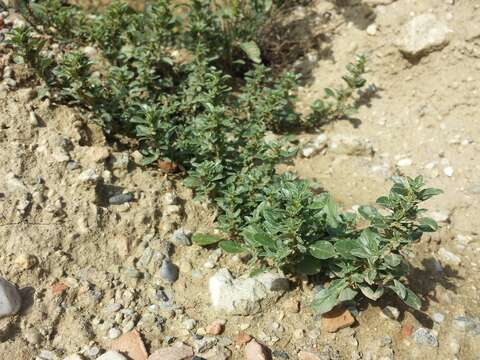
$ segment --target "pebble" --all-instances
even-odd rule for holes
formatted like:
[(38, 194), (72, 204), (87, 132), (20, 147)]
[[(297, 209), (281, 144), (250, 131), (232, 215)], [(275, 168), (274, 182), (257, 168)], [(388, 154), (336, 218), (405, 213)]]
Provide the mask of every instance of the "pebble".
[(443, 169), (444, 174), (449, 177), (453, 176), (454, 172), (454, 169), (450, 166), (448, 166)]
[(400, 315), (400, 311), (396, 308), (392, 306), (386, 306), (386, 307), (382, 309), (382, 315), (386, 317), (387, 318), (394, 320), (398, 320), (398, 319)]
[(319, 354), (307, 351), (300, 351), (298, 354), (298, 359), (301, 360), (321, 360), (324, 358), (319, 355)]
[(189, 330), (193, 330), (195, 328), (197, 321), (193, 319), (188, 319), (184, 321), (183, 322), (182, 324), (185, 329), (191, 331)]
[(439, 324), (443, 322), (445, 320), (445, 316), (441, 313), (437, 313), (439, 312), (435, 313), (432, 316), (433, 321)]
[(140, 334), (136, 329), (130, 332), (123, 335), (117, 339), (111, 342), (111, 349), (122, 353), (126, 355), (128, 359), (137, 360), (147, 360), (148, 356), (145, 346), (141, 338)]
[(178, 343), (174, 345), (169, 347), (159, 349), (152, 353), (148, 359), (149, 360), (179, 360), (190, 359), (194, 356), (193, 348), (182, 343)]
[(209, 288), (211, 300), (214, 308), (217, 310), (239, 315), (249, 315), (257, 313), (261, 311), (261, 302), (265, 299), (277, 299), (289, 286), (289, 281), (284, 276), (273, 273), (264, 273), (254, 277), (234, 279), (228, 269), (221, 269), (209, 279)]
[(121, 194), (115, 195), (109, 198), (109, 200), (108, 200), (110, 205), (119, 205), (123, 204), (127, 202), (130, 202), (134, 200), (134, 196), (133, 193), (124, 193), (126, 194)]
[(402, 167), (407, 167), (412, 165), (413, 163), (412, 159), (406, 158), (404, 159), (402, 159), (397, 162), (397, 166)]
[(437, 19), (435, 15), (431, 14), (422, 14), (412, 18), (409, 22), (406, 23), (402, 31), (401, 38), (399, 42), (400, 51), (405, 55), (409, 57), (419, 57), (431, 51), (444, 47), (449, 42), (448, 35), (451, 31), (444, 22)]
[(100, 178), (94, 169), (85, 169), (79, 176), (78, 180), (85, 183), (88, 182), (94, 182), (98, 180)]
[(464, 316), (456, 316), (454, 320), (454, 325), (458, 330), (466, 332), (468, 331), (472, 331), (476, 334), (480, 334), (480, 319), (476, 320), (470, 317)]
[(245, 350), (245, 359), (248, 360), (267, 360), (271, 358), (269, 349), (267, 347), (253, 339), (246, 345)]
[(118, 352), (114, 351), (108, 351), (96, 359), (99, 360), (127, 360), (127, 358)]
[(182, 228), (175, 230), (172, 236), (171, 240), (175, 245), (184, 246), (191, 246), (192, 242), (186, 231)]
[(375, 24), (370, 24), (367, 28), (366, 30), (367, 34), (371, 36), (375, 36), (377, 33), (377, 25)]
[(206, 332), (210, 335), (211, 335), (215, 336), (220, 334), (224, 331), (225, 323), (226, 323), (225, 320), (216, 320), (206, 327)]
[(458, 266), (460, 265), (461, 261), (460, 257), (451, 252), (446, 249), (442, 247), (438, 250), (438, 254), (441, 259), (446, 262), (453, 265)]
[(424, 328), (418, 328), (413, 334), (413, 338), (415, 342), (419, 345), (433, 347), (438, 347), (438, 341), (436, 336), (431, 333), (428, 329)]
[(11, 283), (5, 279), (0, 277), (0, 318), (13, 315), (17, 313), (20, 309), (21, 305), (21, 298), (19, 293), (16, 287)]
[(234, 340), (235, 344), (237, 347), (241, 347), (245, 345), (252, 340), (252, 337), (248, 334), (244, 332), (240, 332), (235, 338)]
[(112, 339), (116, 339), (122, 335), (122, 333), (119, 329), (114, 327), (115, 328), (111, 328), (108, 333), (108, 338), (114, 340)]
[(326, 134), (322, 133), (310, 142), (302, 149), (302, 153), (303, 157), (308, 158), (315, 155), (325, 148), (326, 148), (328, 138)]
[(350, 326), (354, 324), (355, 320), (351, 314), (349, 310), (341, 306), (338, 306), (332, 310), (327, 313), (323, 314), (322, 321), (322, 326), (325, 331), (332, 333), (342, 329)]
[(179, 274), (178, 267), (174, 264), (168, 259), (164, 259), (162, 263), (162, 265), (159, 271), (159, 274), (161, 278), (171, 283), (175, 282), (178, 278)]

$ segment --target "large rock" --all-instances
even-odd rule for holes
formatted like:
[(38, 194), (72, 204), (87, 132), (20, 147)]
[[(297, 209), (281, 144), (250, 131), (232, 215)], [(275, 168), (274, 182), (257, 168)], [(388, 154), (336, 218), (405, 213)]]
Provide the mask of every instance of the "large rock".
[(216, 310), (238, 315), (250, 315), (260, 312), (263, 306), (268, 306), (269, 303), (274, 303), (283, 293), (289, 289), (289, 280), (279, 274), (271, 273), (263, 273), (258, 276), (240, 279), (234, 279), (231, 274), (227, 269), (222, 269), (209, 279), (209, 288), (212, 304)]
[(423, 14), (415, 17), (405, 24), (399, 43), (399, 49), (406, 57), (417, 58), (436, 49), (439, 49), (447, 45), (449, 41), (448, 35), (451, 31), (444, 22), (440, 21), (432, 14)]
[(5, 279), (0, 277), (0, 317), (10, 316), (16, 314), (19, 310), (21, 306), (21, 298), (19, 293), (16, 287)]

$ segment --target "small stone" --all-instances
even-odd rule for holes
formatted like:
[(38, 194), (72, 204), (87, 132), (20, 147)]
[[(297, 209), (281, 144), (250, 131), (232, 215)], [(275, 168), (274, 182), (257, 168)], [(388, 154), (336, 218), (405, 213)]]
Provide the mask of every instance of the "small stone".
[(288, 353), (284, 351), (276, 350), (272, 352), (272, 354), (274, 358), (278, 358), (286, 360), (290, 359), (290, 357)]
[(302, 150), (302, 155), (307, 158), (308, 158), (315, 155), (325, 148), (326, 148), (328, 138), (326, 134), (322, 133), (315, 138), (305, 146)]
[(185, 345), (181, 343), (179, 343), (169, 347), (160, 349), (151, 354), (148, 360), (179, 360), (190, 359), (194, 356), (193, 348), (189, 346)]
[(323, 328), (328, 332), (335, 332), (339, 330), (350, 326), (354, 324), (355, 320), (351, 314), (349, 310), (341, 306), (338, 306), (329, 312), (323, 315), (322, 320), (322, 324)]
[(434, 211), (429, 214), (431, 218), (437, 222), (446, 223), (448, 222), (450, 217), (450, 213), (447, 211)]
[(164, 259), (162, 263), (162, 265), (159, 271), (159, 274), (161, 278), (171, 283), (175, 282), (178, 278), (179, 274), (178, 267), (174, 264), (168, 259)]
[(124, 193), (126, 194), (121, 194), (115, 195), (109, 198), (109, 204), (112, 205), (119, 205), (123, 204), (127, 202), (130, 202), (134, 200), (134, 196), (133, 193)]
[(412, 159), (406, 158), (404, 159), (402, 159), (397, 162), (397, 166), (402, 167), (407, 167), (412, 165), (413, 163)]
[(476, 323), (473, 319), (465, 316), (456, 316), (454, 320), (454, 325), (458, 330), (463, 331), (468, 331), (473, 330), (478, 327), (480, 328), (480, 322)]
[(402, 33), (402, 38), (400, 42), (400, 50), (406, 57), (419, 57), (429, 52), (446, 46), (449, 42), (448, 35), (451, 31), (444, 22), (438, 20), (434, 14), (423, 14), (415, 17), (408, 22), (404, 27)]
[(413, 325), (409, 324), (404, 324), (403, 326), (402, 324), (401, 332), (403, 336), (407, 338), (411, 336), (413, 332)]
[(127, 358), (118, 352), (116, 351), (108, 351), (96, 359), (99, 360), (128, 360)]
[(248, 334), (244, 332), (240, 332), (235, 338), (234, 341), (236, 345), (236, 346), (241, 347), (245, 346), (246, 344), (252, 340), (252, 337)]
[(52, 295), (56, 296), (62, 294), (68, 287), (66, 284), (60, 281), (55, 283), (54, 283), (51, 288)]
[(213, 335), (214, 336), (219, 335), (224, 331), (225, 321), (226, 320), (216, 320), (206, 327), (206, 331), (209, 335)]
[(439, 324), (443, 322), (445, 320), (445, 316), (441, 313), (437, 313), (439, 312), (435, 313), (432, 316), (433, 321)]
[(186, 231), (182, 228), (175, 230), (172, 236), (171, 240), (175, 245), (184, 246), (191, 246), (192, 244), (191, 240)]
[(394, 320), (398, 320), (400, 313), (398, 309), (392, 306), (386, 306), (386, 307), (382, 309), (382, 315), (383, 315), (388, 318)]
[(460, 257), (451, 252), (446, 249), (442, 247), (438, 250), (438, 254), (441, 259), (446, 262), (453, 265), (458, 266), (460, 265), (461, 261)]
[(332, 153), (354, 156), (371, 156), (374, 152), (371, 142), (367, 139), (356, 137), (351, 135), (339, 134), (332, 138), (329, 144), (329, 148)]
[(33, 268), (37, 263), (37, 260), (35, 256), (27, 254), (20, 254), (15, 260), (15, 264), (21, 268), (21, 269), (26, 270)]
[(114, 340), (112, 339), (116, 339), (121, 336), (122, 332), (117, 328), (113, 327), (115, 328), (111, 328), (108, 333), (108, 338)]
[(15, 314), (20, 310), (21, 304), (21, 298), (19, 293), (16, 287), (11, 283), (5, 279), (0, 277), (0, 318), (7, 316), (11, 316)]
[(128, 356), (129, 360), (145, 360), (148, 358), (148, 354), (146, 350), (143, 342), (141, 338), (140, 334), (136, 329), (130, 332), (123, 335), (111, 343), (111, 348), (116, 351), (123, 353)]
[(79, 181), (86, 183), (88, 182), (92, 183), (97, 181), (100, 178), (94, 169), (86, 169), (88, 170), (84, 170), (79, 176)]
[(366, 30), (367, 34), (371, 36), (375, 36), (377, 32), (377, 25), (375, 24), (370, 24), (367, 28)]
[(443, 169), (444, 174), (449, 177), (453, 176), (454, 172), (454, 171), (453, 167), (449, 166), (448, 166)]
[(193, 319), (188, 319), (184, 321), (183, 322), (182, 324), (185, 329), (191, 331), (189, 330), (193, 330), (195, 328), (197, 321)]
[(438, 341), (435, 335), (432, 334), (428, 329), (424, 328), (418, 328), (413, 334), (413, 338), (415, 342), (419, 345), (433, 347), (438, 347)]
[(246, 345), (245, 350), (245, 359), (248, 360), (267, 360), (271, 359), (271, 355), (269, 349), (264, 345), (258, 342), (254, 339), (253, 339)]

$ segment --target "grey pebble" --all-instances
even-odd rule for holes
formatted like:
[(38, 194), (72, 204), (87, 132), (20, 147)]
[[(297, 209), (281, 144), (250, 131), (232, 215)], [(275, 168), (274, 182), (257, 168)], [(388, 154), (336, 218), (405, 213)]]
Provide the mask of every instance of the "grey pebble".
[(127, 194), (123, 194), (115, 195), (109, 198), (109, 204), (112, 205), (120, 205), (124, 203), (133, 201), (134, 200), (134, 196), (133, 193), (125, 193)]
[(442, 313), (437, 313), (439, 312), (435, 313), (432, 316), (433, 321), (440, 324), (441, 323), (444, 321), (445, 317)]
[(165, 280), (171, 283), (175, 282), (178, 278), (179, 273), (178, 268), (178, 267), (169, 260), (165, 259), (162, 263), (162, 265), (160, 269), (160, 277)]
[(6, 316), (10, 316), (16, 314), (20, 310), (21, 304), (21, 298), (19, 293), (16, 287), (11, 283), (5, 279), (0, 277), (0, 318)]
[(192, 244), (190, 237), (188, 235), (183, 228), (182, 228), (175, 230), (172, 236), (172, 242), (177, 245), (184, 246), (191, 246)]
[(431, 333), (428, 329), (424, 328), (419, 328), (414, 332), (413, 337), (414, 341), (419, 345), (434, 347), (438, 347), (438, 341), (436, 336)]

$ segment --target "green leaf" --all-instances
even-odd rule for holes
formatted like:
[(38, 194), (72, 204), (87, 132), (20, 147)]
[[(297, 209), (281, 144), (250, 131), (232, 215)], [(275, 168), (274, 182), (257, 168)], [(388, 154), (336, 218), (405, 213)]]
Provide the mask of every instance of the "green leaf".
[(245, 251), (245, 248), (233, 241), (229, 240), (219, 241), (219, 247), (223, 250), (228, 253), (240, 253)]
[(432, 197), (443, 193), (444, 192), (440, 189), (434, 188), (428, 188), (420, 191), (419, 198), (423, 201), (428, 199)]
[(313, 309), (317, 312), (321, 314), (325, 313), (331, 310), (338, 302), (339, 296), (343, 289), (347, 288), (347, 284), (345, 279), (338, 279), (331, 282), (329, 287), (321, 290), (316, 293), (312, 305)]
[(389, 288), (393, 290), (402, 301), (409, 306), (417, 310), (421, 310), (422, 303), (419, 297), (410, 289), (395, 279), (393, 287), (392, 285), (388, 286)]
[(250, 42), (244, 42), (240, 44), (240, 48), (245, 52), (249, 59), (256, 63), (261, 63), (261, 53), (259, 48), (257, 44), (253, 41), (248, 41)]
[(419, 220), (420, 226), (420, 230), (421, 230), (425, 232), (433, 232), (438, 230), (438, 225), (436, 221), (430, 218), (424, 217), (426, 218), (420, 218)]
[(252, 226), (248, 226), (242, 233), (243, 237), (254, 246), (262, 246), (274, 250), (275, 248), (275, 244), (274, 240), (270, 237), (263, 231), (259, 229)]
[(319, 259), (323, 260), (331, 258), (335, 256), (336, 255), (334, 245), (331, 243), (327, 241), (318, 241), (314, 243), (309, 247), (309, 253), (316, 258)]
[(342, 257), (346, 259), (354, 259), (355, 257), (352, 253), (352, 251), (357, 250), (361, 247), (360, 246), (358, 242), (354, 239), (343, 239), (336, 241), (334, 244), (336, 252)]
[(192, 236), (192, 242), (200, 246), (206, 246), (218, 243), (222, 240), (222, 237), (214, 235), (200, 234), (198, 233)]
[(373, 290), (370, 286), (362, 285), (359, 284), (358, 286), (363, 294), (368, 298), (375, 301), (379, 299), (383, 294), (384, 293), (384, 289), (383, 287), (379, 287), (375, 290)]
[(391, 289), (403, 300), (406, 298), (407, 292), (406, 288), (402, 283), (397, 280), (394, 280), (394, 285), (390, 285), (389, 288)]
[(354, 299), (358, 293), (358, 291), (356, 291), (348, 287), (347, 287), (340, 292), (339, 296), (338, 301), (342, 302), (345, 301), (350, 301)]
[(394, 268), (401, 264), (402, 260), (403, 259), (401, 255), (395, 254), (389, 254), (384, 257), (385, 262), (389, 267)]
[(371, 221), (375, 221), (377, 219), (382, 218), (382, 216), (378, 211), (377, 209), (371, 206), (360, 206), (358, 210), (361, 216), (367, 220)]
[(317, 259), (311, 256), (306, 255), (308, 256), (304, 256), (303, 260), (300, 262), (296, 264), (295, 269), (296, 272), (301, 274), (308, 275), (313, 275), (318, 274), (321, 270), (322, 266), (321, 263), (322, 262)]

